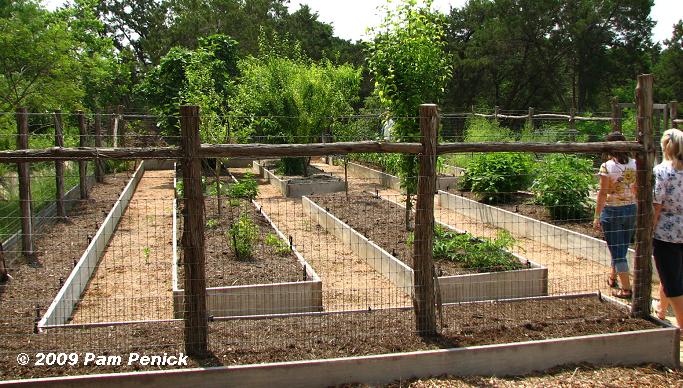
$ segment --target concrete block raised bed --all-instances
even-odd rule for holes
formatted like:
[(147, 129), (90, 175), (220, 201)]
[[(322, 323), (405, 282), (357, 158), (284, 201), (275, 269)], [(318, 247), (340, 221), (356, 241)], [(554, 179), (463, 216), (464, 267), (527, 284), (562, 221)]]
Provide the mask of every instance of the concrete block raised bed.
[(67, 279), (38, 325), (39, 330), (50, 326), (67, 324), (71, 317), (74, 309), (94, 272), (101, 257), (110, 242), (111, 238), (127, 208), (140, 180), (145, 172), (145, 161), (140, 164), (118, 199)]
[(503, 344), (328, 359), (217, 367), (60, 377), (9, 381), (5, 383), (21, 385), (48, 387), (62, 387), (78, 385), (90, 385), (116, 388), (127, 385), (178, 387), (193, 386), (211, 387), (242, 386), (270, 388), (275, 385), (305, 387), (334, 386), (351, 383), (381, 385), (400, 380), (446, 375), (465, 376), (492, 376), (521, 375), (565, 365), (585, 363), (597, 366), (633, 366), (653, 363), (676, 369), (680, 364), (679, 329), (672, 327), (663, 328)]
[(297, 198), (305, 195), (309, 195), (331, 193), (345, 191), (346, 187), (346, 182), (338, 179), (329, 179), (321, 180), (309, 179), (298, 179), (300, 178), (290, 179), (280, 178), (274, 173), (266, 168), (259, 161), (253, 161), (252, 172), (256, 175), (263, 178), (271, 184), (279, 188), (283, 196)]
[[(319, 311), (323, 311), (322, 296), (322, 281), (314, 270), (293, 245), (293, 252), (302, 268), (302, 274), (305, 274), (305, 281), (295, 282), (217, 287), (207, 287), (207, 306), (208, 314), (217, 317), (296, 313)], [(176, 211), (176, 204), (174, 199), (173, 244), (172, 275), (174, 314), (174, 318), (182, 318), (184, 309), (184, 291), (178, 281), (178, 271), (183, 269), (178, 268), (178, 219)], [(288, 242), (287, 238), (276, 226), (266, 213), (262, 211), (263, 215), (281, 240)], [(252, 201), (254, 206), (261, 208), (259, 204)]]
[[(548, 272), (546, 268), (527, 260), (519, 255), (514, 255), (523, 263), (528, 265), (527, 269), (512, 271), (483, 273), (449, 276), (443, 276), (438, 278), (443, 303), (516, 298), (546, 295), (548, 287)], [(362, 235), (308, 198), (303, 196), (303, 211), (328, 232), (338, 238), (357, 255), (366, 260), (368, 264), (409, 295), (413, 294), (413, 269)], [(443, 228), (455, 229), (447, 225), (439, 223)]]

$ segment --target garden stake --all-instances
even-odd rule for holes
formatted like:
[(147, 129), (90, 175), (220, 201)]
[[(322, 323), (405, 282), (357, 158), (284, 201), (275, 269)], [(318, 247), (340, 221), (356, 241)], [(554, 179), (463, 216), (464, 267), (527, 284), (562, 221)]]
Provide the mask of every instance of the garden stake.
[(290, 250), (293, 250), (293, 238), (290, 234), (289, 238), (289, 242)]
[(305, 264), (303, 266), (303, 280), (306, 281), (307, 279), (307, 272), (306, 270), (307, 268)]
[(59, 285), (61, 289), (62, 285), (63, 287), (64, 281), (63, 277), (59, 277)]
[(35, 308), (36, 316), (34, 319), (34, 331), (33, 329), (34, 334), (37, 334), (39, 332), (38, 329), (38, 324), (40, 321), (40, 305), (36, 305)]

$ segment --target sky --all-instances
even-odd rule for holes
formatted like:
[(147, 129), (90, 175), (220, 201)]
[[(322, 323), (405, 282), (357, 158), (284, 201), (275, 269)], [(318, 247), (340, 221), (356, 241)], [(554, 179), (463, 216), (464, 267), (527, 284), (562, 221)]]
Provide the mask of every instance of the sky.
[[(310, 6), (312, 10), (318, 12), (319, 20), (332, 24), (336, 35), (342, 38), (354, 41), (364, 38), (367, 27), (379, 25), (382, 18), (377, 8), (387, 0), (290, 0), (290, 12), (296, 11), (302, 3)], [(655, 42), (670, 38), (673, 31), (673, 26), (679, 19), (683, 19), (683, 0), (656, 0), (651, 12), (652, 19), (657, 22), (653, 30), (653, 38)], [(449, 12), (450, 7), (460, 7), (465, 4), (466, 0), (434, 0), (434, 7), (443, 12)], [(65, 0), (42, 0), (49, 9), (53, 9), (65, 3)]]

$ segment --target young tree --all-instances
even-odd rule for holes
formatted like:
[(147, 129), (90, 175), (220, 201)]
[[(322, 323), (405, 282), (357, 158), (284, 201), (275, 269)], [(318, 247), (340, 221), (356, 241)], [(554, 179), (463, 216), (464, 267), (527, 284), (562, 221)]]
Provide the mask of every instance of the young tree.
[[(425, 103), (439, 103), (445, 92), (445, 88), (452, 75), (451, 58), (446, 52), (446, 45), (444, 29), (445, 23), (443, 16), (431, 11), (432, 0), (426, 0), (424, 6), (419, 6), (415, 0), (405, 0), (395, 9), (386, 6), (386, 15), (382, 24), (374, 31), (374, 40), (370, 43), (368, 51), (368, 66), (375, 79), (375, 91), (394, 121), (393, 134), (399, 142), (418, 142), (420, 135), (418, 121), (414, 118), (418, 113), (419, 105)], [(413, 155), (402, 155), (401, 184), (406, 191), (406, 228), (410, 229), (411, 196), (416, 192), (418, 169), (417, 157)]]

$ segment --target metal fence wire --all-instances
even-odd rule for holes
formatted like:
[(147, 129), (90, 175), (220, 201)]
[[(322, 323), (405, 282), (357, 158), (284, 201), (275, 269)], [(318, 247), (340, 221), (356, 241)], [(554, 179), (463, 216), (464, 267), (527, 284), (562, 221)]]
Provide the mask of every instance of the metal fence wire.
[[(611, 145), (597, 140), (612, 129), (610, 121), (580, 122), (570, 129), (565, 118), (537, 117), (532, 125), (513, 125), (503, 117), (483, 117), (470, 113), (412, 118), (396, 121), (440, 131), (438, 148), (435, 133), (424, 132), (400, 145), (380, 116), (338, 117), (325, 136), (303, 136), (285, 139), (259, 134), (254, 118), (208, 118), (200, 122), (197, 110), (172, 118), (122, 114), (26, 114), (29, 149), (41, 148), (46, 154), (13, 152), (16, 132), (3, 129), (12, 157), (1, 156), (0, 232), (5, 269), (11, 278), (0, 284), (0, 366), (2, 379), (153, 369), (155, 365), (125, 364), (131, 353), (163, 356), (206, 352), (189, 360), (187, 366), (231, 365), (377, 354), (531, 340), (656, 327), (652, 322), (633, 317), (612, 295), (610, 252), (600, 230), (594, 228), (594, 208), (599, 185), (597, 171)], [(624, 303), (648, 303), (658, 288), (657, 274), (643, 282), (650, 269), (635, 264), (634, 250), (646, 230), (638, 223), (627, 242), (631, 286), (634, 297)], [(17, 353), (77, 353), (78, 363), (69, 358), (50, 367), (32, 368), (16, 363)], [(74, 157), (53, 152), (55, 126), (61, 127), (65, 146), (86, 156)], [(30, 165), (30, 197), (21, 194), (17, 163)], [(627, 142), (618, 143), (615, 150), (643, 150), (622, 117)], [(23, 205), (30, 205), (30, 246), (26, 247)], [(82, 363), (86, 355), (94, 362), (113, 362), (96, 369)], [(244, 135), (251, 143), (245, 151), (232, 141)], [(63, 174), (61, 206), (57, 204), (59, 174)], [(546, 145), (513, 152), (514, 147), (533, 143)], [(411, 153), (383, 152), (392, 147), (418, 150)], [(174, 158), (149, 158), (157, 149)], [(174, 132), (158, 126), (175, 120)], [(288, 156), (286, 143), (301, 143)], [(85, 173), (85, 195), (80, 191), (81, 172)], [(638, 178), (639, 192), (652, 189)], [(639, 218), (648, 217), (647, 209), (639, 204)], [(254, 156), (225, 157), (230, 151)], [(457, 153), (440, 152), (452, 144)], [(13, 115), (3, 122), (17, 125)], [(116, 357), (124, 357), (123, 365), (116, 365)]]

